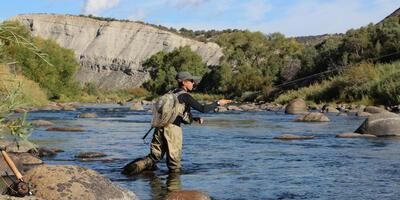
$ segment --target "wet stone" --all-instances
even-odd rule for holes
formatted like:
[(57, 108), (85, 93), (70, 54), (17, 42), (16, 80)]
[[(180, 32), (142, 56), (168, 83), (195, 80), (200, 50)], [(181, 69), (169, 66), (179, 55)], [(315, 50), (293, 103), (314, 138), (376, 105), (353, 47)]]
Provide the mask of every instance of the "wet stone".
[(74, 127), (54, 127), (46, 129), (46, 131), (64, 132), (83, 132), (84, 130), (80, 128)]
[(274, 139), (285, 140), (301, 140), (314, 139), (314, 136), (302, 136), (290, 134), (282, 134), (282, 135), (274, 137)]
[(77, 158), (82, 158), (80, 159), (89, 158), (95, 158), (106, 157), (107, 155), (103, 153), (99, 152), (80, 152), (74, 156)]

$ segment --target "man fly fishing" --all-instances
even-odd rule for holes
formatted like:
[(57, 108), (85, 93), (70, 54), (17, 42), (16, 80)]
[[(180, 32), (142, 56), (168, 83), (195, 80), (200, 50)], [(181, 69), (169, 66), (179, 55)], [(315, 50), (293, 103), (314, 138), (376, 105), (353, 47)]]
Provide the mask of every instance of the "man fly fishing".
[(231, 103), (231, 100), (222, 99), (207, 105), (202, 105), (191, 96), (188, 92), (192, 90), (196, 81), (200, 78), (193, 76), (188, 72), (179, 72), (176, 77), (179, 87), (162, 96), (158, 102), (154, 105), (152, 126), (155, 127), (153, 138), (150, 145), (150, 152), (146, 157), (134, 160), (124, 167), (122, 173), (128, 175), (133, 175), (138, 174), (145, 170), (150, 170), (155, 168), (157, 163), (163, 158), (164, 154), (166, 154), (166, 162), (170, 172), (175, 173), (181, 171), (182, 143), (182, 131), (181, 124), (190, 124), (194, 121), (200, 124), (203, 124), (203, 119), (199, 117), (193, 117), (191, 113), (191, 108), (203, 113), (206, 113), (215, 109), (216, 107)]

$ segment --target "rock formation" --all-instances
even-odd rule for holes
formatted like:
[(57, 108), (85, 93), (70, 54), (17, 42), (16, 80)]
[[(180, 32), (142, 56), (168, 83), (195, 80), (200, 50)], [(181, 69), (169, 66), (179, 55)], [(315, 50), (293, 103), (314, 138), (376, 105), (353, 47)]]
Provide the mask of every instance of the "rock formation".
[(160, 51), (165, 51), (169, 52), (178, 47), (188, 46), (202, 57), (203, 61), (209, 65), (217, 65), (222, 54), (222, 50), (216, 43), (205, 43), (183, 37), (177, 34), (137, 22), (105, 21), (84, 17), (68, 15), (48, 14), (25, 14), (15, 16), (10, 20), (16, 20), (29, 27), (34, 35), (47, 39), (53, 39), (63, 47), (73, 50), (81, 66), (79, 71), (76, 76), (81, 83), (91, 82), (99, 86), (100, 88), (110, 90), (136, 87), (141, 85), (145, 80), (149, 78), (148, 73), (143, 70), (142, 63), (154, 54)]

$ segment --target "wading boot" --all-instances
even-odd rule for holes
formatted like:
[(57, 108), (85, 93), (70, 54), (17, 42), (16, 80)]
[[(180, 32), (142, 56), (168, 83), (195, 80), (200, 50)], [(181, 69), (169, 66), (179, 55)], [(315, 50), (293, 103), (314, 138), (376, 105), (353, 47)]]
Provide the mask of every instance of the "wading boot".
[(122, 174), (124, 174), (130, 176), (139, 174), (144, 171), (147, 170), (155, 170), (156, 168), (155, 162), (150, 158), (148, 157), (144, 157), (146, 158), (142, 158), (136, 159), (125, 166), (123, 168)]

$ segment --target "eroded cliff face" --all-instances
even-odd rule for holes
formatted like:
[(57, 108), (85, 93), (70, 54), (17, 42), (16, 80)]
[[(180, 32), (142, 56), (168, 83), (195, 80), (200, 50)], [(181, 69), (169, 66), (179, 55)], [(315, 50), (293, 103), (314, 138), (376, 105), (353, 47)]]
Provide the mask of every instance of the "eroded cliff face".
[(142, 68), (142, 63), (154, 54), (160, 51), (171, 51), (178, 47), (184, 46), (188, 46), (202, 57), (203, 61), (209, 65), (217, 65), (222, 54), (222, 50), (216, 43), (205, 43), (189, 39), (170, 32), (161, 30), (148, 25), (134, 22), (104, 21), (83, 17), (66, 15), (48, 14), (26, 14), (14, 16), (11, 20), (16, 20), (21, 22), (25, 25), (30, 28), (33, 34), (40, 37), (54, 40), (63, 47), (74, 50), (76, 56), (80, 63), (81, 67), (75, 78), (83, 83), (91, 82), (99, 86), (104, 89), (110, 90), (130, 88), (139, 86), (150, 77)]

